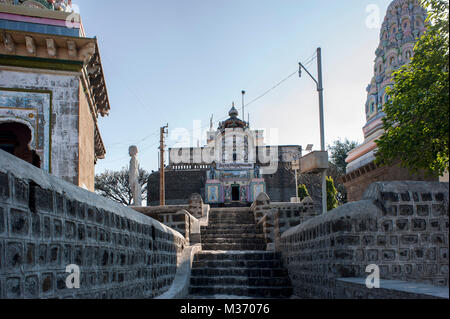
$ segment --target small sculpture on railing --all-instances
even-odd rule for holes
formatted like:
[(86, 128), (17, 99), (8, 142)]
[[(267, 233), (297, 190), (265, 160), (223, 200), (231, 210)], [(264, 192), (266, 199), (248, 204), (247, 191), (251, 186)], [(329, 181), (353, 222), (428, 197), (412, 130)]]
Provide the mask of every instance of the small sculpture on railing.
[(142, 206), (142, 199), (141, 186), (139, 182), (139, 162), (137, 156), (138, 151), (137, 146), (129, 146), (129, 154), (131, 157), (129, 171), (129, 184), (131, 189), (133, 200), (133, 206)]

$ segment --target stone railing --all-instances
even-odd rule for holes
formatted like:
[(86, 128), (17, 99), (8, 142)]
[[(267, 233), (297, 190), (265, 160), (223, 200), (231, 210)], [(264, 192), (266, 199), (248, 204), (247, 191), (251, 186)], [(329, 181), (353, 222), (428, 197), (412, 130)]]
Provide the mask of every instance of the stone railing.
[(196, 218), (190, 214), (190, 212), (178, 205), (176, 206), (167, 206), (145, 207), (133, 207), (133, 209), (147, 216), (155, 219), (165, 225), (177, 231), (184, 236), (187, 244), (195, 244), (199, 242), (200, 238), (200, 221)]
[(448, 233), (449, 227), (448, 208), (449, 188), (448, 183), (420, 182), (381, 182), (370, 185), (362, 201), (346, 204), (326, 214), (312, 218), (296, 227), (290, 229), (282, 234), (280, 249), (294, 287), (294, 294), (303, 298), (334, 298), (338, 296), (336, 292), (336, 279), (350, 277), (367, 278), (366, 267), (371, 264), (379, 266), (381, 279), (415, 282), (447, 287), (449, 283), (448, 272), (449, 258)]
[(316, 215), (313, 202), (311, 198), (307, 198), (300, 203), (271, 203), (268, 195), (264, 193), (260, 193), (255, 201), (252, 205), (251, 208), (254, 213), (256, 222), (262, 225), (263, 231), (264, 232), (268, 250), (274, 250), (279, 244), (281, 234), (288, 229), (300, 224)]
[[(187, 242), (182, 235), (158, 222), (131, 209), (73, 185), (28, 164), (15, 157), (0, 150), (0, 299), (5, 298), (150, 298), (160, 296), (169, 289), (175, 277), (177, 266)], [(66, 272), (66, 267), (72, 263), (80, 267), (80, 289), (69, 289), (66, 285), (66, 279), (70, 274)]]

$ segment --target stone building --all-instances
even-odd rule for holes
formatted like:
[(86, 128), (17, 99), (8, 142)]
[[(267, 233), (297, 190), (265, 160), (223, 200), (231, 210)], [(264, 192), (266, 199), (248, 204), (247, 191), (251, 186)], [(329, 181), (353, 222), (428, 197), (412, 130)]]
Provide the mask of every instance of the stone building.
[(64, 0), (54, 1), (38, 0), (40, 1), (0, 0), (0, 148), (78, 186), (94, 190), (95, 163), (104, 157), (106, 152), (97, 123), (98, 115), (104, 116), (108, 114), (110, 107), (96, 38), (86, 37), (79, 15), (70, 11), (70, 1)]
[(364, 138), (363, 144), (349, 152), (346, 162), (348, 163), (346, 176), (342, 179), (347, 189), (349, 201), (357, 201), (361, 198), (366, 188), (374, 182), (381, 181), (410, 180), (437, 180), (427, 177), (423, 171), (412, 175), (408, 170), (397, 165), (386, 167), (380, 167), (374, 163), (377, 147), (376, 140), (384, 133), (382, 120), (385, 116), (383, 106), (389, 99), (386, 89), (392, 85), (392, 73), (404, 65), (409, 63), (414, 53), (413, 49), (418, 39), (426, 31), (426, 11), (417, 0), (394, 0), (389, 6), (381, 28), (379, 45), (375, 53), (374, 75), (367, 89), (367, 101), (365, 105), (366, 123), (363, 128)]
[[(290, 167), (292, 161), (300, 158), (302, 153), (301, 146), (274, 146), (264, 145), (263, 130), (252, 130), (248, 122), (238, 118), (238, 110), (233, 106), (229, 113), (229, 118), (219, 124), (217, 130), (214, 129), (212, 123), (207, 134), (207, 143), (204, 147), (190, 148), (169, 148), (169, 164), (166, 168), (165, 175), (166, 183), (166, 201), (167, 205), (187, 204), (190, 196), (194, 193), (201, 194), (204, 202), (214, 206), (249, 206), (261, 192), (266, 192), (273, 201), (288, 202), (296, 195), (295, 179)], [(151, 174), (149, 178), (148, 187), (148, 206), (159, 205), (159, 172)]]

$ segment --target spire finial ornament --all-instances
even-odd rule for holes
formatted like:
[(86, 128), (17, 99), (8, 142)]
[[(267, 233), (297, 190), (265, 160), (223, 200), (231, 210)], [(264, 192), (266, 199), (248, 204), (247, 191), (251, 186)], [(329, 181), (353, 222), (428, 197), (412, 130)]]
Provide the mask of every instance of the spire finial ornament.
[(236, 108), (235, 109), (234, 101), (232, 104), (232, 107), (230, 111), (229, 112), (229, 116), (232, 117), (236, 117), (238, 116), (238, 112)]

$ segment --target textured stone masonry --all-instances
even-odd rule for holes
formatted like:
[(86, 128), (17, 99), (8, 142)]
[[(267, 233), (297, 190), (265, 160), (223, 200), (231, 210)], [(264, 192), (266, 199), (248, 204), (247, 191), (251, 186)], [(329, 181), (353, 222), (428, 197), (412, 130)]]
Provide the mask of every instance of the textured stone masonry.
[[(150, 298), (158, 296), (168, 290), (175, 276), (179, 257), (186, 243), (182, 235), (158, 222), (131, 209), (110, 201), (48, 174), (0, 150), (0, 299), (7, 298)], [(66, 289), (65, 281), (68, 275), (65, 271), (68, 264), (78, 264), (81, 270), (81, 289)]]
[(180, 206), (162, 206), (150, 207), (133, 207), (133, 209), (147, 216), (152, 218), (173, 229), (177, 231), (184, 236), (187, 245), (188, 244), (196, 243), (196, 241), (191, 238), (196, 236), (194, 235), (200, 236), (200, 224), (199, 220), (190, 214), (190, 212)]
[(314, 209), (314, 204), (311, 198), (307, 198), (300, 203), (271, 203), (268, 195), (262, 192), (251, 206), (256, 222), (262, 226), (266, 241), (269, 250), (273, 250), (279, 244), (279, 240), (282, 233), (291, 228), (296, 226), (317, 215)]
[(449, 248), (448, 243), (449, 220), (448, 215), (448, 183), (418, 182), (379, 182), (371, 185), (365, 194), (364, 200), (342, 206), (324, 215), (313, 218), (282, 234), (280, 248), (294, 287), (294, 295), (305, 298), (336, 298), (336, 279), (350, 277), (366, 277), (365, 269), (368, 264), (379, 265), (382, 279), (387, 279), (426, 283), (431, 285), (448, 287)]

